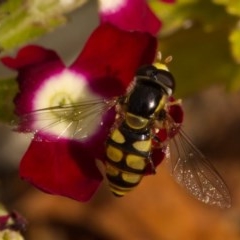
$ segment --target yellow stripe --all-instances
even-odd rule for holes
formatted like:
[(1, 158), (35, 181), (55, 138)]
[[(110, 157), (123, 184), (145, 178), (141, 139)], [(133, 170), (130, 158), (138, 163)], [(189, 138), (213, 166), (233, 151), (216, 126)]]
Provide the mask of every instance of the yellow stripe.
[(117, 143), (124, 143), (125, 141), (125, 139), (122, 133), (117, 129), (116, 129), (112, 132), (111, 137), (111, 139)]
[(111, 182), (109, 182), (110, 190), (114, 193), (118, 195), (124, 196), (127, 192), (131, 191), (133, 187), (127, 188), (120, 187), (116, 185)]
[(108, 163), (106, 163), (106, 173), (111, 176), (117, 176), (119, 174), (119, 170)]
[(151, 140), (147, 140), (143, 141), (137, 141), (132, 144), (135, 149), (140, 151), (144, 151), (146, 152), (150, 150), (151, 146)]
[(122, 179), (126, 182), (130, 183), (135, 184), (140, 182), (142, 178), (142, 175), (129, 173), (122, 173)]
[(115, 162), (120, 162), (123, 156), (123, 155), (122, 151), (110, 145), (108, 145), (106, 151), (107, 157), (111, 160)]
[(126, 164), (131, 168), (139, 170), (143, 170), (144, 169), (146, 165), (145, 158), (143, 157), (131, 154), (128, 154), (126, 158)]

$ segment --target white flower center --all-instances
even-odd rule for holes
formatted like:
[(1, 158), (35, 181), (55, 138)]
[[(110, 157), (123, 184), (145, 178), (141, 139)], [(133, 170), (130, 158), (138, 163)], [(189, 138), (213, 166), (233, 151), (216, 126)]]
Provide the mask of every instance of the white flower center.
[[(34, 100), (34, 109), (38, 111), (34, 113), (34, 120), (33, 127), (36, 132), (40, 132), (55, 138), (74, 138), (79, 140), (90, 136), (95, 133), (101, 122), (101, 114), (95, 114), (91, 108), (90, 99), (99, 99), (100, 97), (92, 92), (88, 87), (86, 79), (83, 75), (78, 74), (69, 70), (63, 70), (62, 72), (53, 76), (46, 80), (36, 93)], [(99, 108), (101, 110), (101, 103)]]
[(122, 8), (122, 7), (126, 5), (126, 1), (128, 0), (99, 0), (99, 8), (100, 12), (105, 13), (113, 13), (117, 11)]
[(66, 95), (66, 92), (57, 92), (57, 93), (53, 95), (50, 102), (50, 106), (62, 106), (64, 105), (73, 103), (73, 101), (71, 97), (71, 96)]

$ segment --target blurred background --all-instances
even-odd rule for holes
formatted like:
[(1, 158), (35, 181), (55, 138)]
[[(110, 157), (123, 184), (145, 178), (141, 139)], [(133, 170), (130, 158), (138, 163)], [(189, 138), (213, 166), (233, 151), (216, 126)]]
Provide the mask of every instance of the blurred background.
[[(229, 188), (232, 199), (232, 208), (223, 210), (206, 205), (196, 200), (191, 196), (174, 181), (164, 163), (159, 166), (156, 175), (146, 177), (136, 189), (123, 198), (116, 198), (110, 193), (106, 183), (103, 184), (93, 198), (87, 203), (81, 203), (63, 197), (53, 196), (40, 192), (18, 177), (18, 164), (30, 141), (26, 136), (11, 131), (10, 124), (4, 123), (0, 124), (0, 200), (9, 211), (16, 210), (28, 220), (27, 231), (23, 234), (26, 240), (122, 240), (224, 240), (240, 240), (240, 119), (239, 68), (237, 51), (235, 51), (230, 37), (233, 29), (237, 29), (239, 16), (228, 9), (226, 5), (220, 5), (215, 3), (228, 1), (189, 0), (180, 2), (174, 6), (168, 7), (160, 5), (154, 1), (149, 2), (165, 24), (159, 39), (159, 48), (164, 56), (173, 55), (173, 61), (168, 65), (176, 80), (176, 96), (182, 98), (185, 115), (184, 124), (184, 129), (194, 143), (210, 160), (222, 176)], [(66, 24), (37, 39), (33, 42), (56, 50), (68, 65), (76, 57), (90, 34), (98, 24), (97, 7), (97, 1), (88, 1), (84, 5), (68, 14)], [(0, 75), (2, 79), (13, 75), (1, 65)]]

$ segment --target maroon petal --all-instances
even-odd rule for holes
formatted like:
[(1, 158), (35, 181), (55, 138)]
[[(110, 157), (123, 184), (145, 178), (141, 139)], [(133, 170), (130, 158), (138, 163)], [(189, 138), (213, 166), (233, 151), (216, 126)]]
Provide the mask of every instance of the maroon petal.
[(102, 23), (110, 23), (124, 30), (129, 31), (136, 31), (147, 32), (156, 35), (160, 29), (161, 23), (157, 17), (153, 13), (147, 4), (146, 0), (125, 0), (118, 4), (114, 3), (112, 8), (106, 7), (103, 2), (100, 6), (100, 18)]
[(84, 146), (76, 142), (70, 141), (47, 142), (41, 141), (43, 142), (32, 141), (20, 164), (20, 174), (22, 178), (28, 181), (40, 189), (48, 193), (65, 196), (80, 201), (85, 201), (89, 200), (98, 187), (102, 179), (102, 177), (98, 169), (95, 164), (95, 157), (90, 153), (94, 151), (87, 151)]
[(25, 67), (29, 67), (33, 65), (41, 64), (42, 63), (46, 64), (46, 62), (58, 60), (60, 60), (58, 56), (55, 52), (51, 50), (47, 50), (39, 46), (32, 45), (28, 45), (20, 50), (15, 58), (11, 57), (5, 57), (1, 58), (2, 63), (9, 67), (9, 68), (16, 69), (20, 69)]
[(89, 84), (93, 90), (103, 96), (108, 97), (116, 96), (124, 94), (127, 87), (134, 77), (137, 68), (145, 64), (151, 64), (156, 54), (157, 42), (156, 38), (147, 33), (133, 32), (127, 32), (119, 29), (109, 24), (102, 24), (93, 32), (80, 55), (74, 63), (71, 68), (78, 72), (83, 73), (89, 80)]
[(179, 105), (174, 105), (170, 107), (169, 112), (170, 116), (173, 118), (176, 123), (182, 123), (183, 121), (183, 117), (184, 115), (182, 107)]
[(9, 227), (11, 227), (9, 228), (16, 231), (20, 231), (22, 232), (26, 230), (27, 226), (27, 221), (22, 215), (15, 211), (12, 211), (10, 214), (12, 222)]
[(18, 75), (17, 79), (19, 86), (19, 92), (15, 98), (15, 111), (17, 115), (21, 115), (35, 110), (33, 107), (33, 103), (36, 90), (38, 89), (40, 85), (50, 77), (62, 71), (65, 67), (64, 65), (58, 56), (54, 51), (45, 49), (39, 46), (30, 45), (21, 49), (15, 58), (13, 57), (5, 57), (0, 60), (9, 68), (18, 69)]
[[(163, 150), (164, 149), (159, 148), (155, 148), (154, 150), (153, 148), (151, 159), (152, 157), (153, 164), (155, 168), (164, 160), (165, 154)], [(146, 173), (145, 173), (146, 175), (153, 174), (152, 166), (149, 163), (146, 169)]]
[(48, 80), (48, 79), (56, 74), (58, 74), (65, 69), (65, 66), (59, 61), (54, 61), (46, 64), (40, 64), (40, 65), (24, 69), (24, 70), (20, 71), (17, 79), (19, 84), (19, 92), (16, 96), (14, 100), (15, 106), (15, 112), (17, 115), (21, 115), (36, 110), (35, 108), (34, 110), (34, 100), (35, 94), (37, 90), (42, 84)]
[(7, 228), (7, 225), (10, 218), (10, 215), (8, 214), (6, 215), (0, 216), (0, 231), (1, 231)]

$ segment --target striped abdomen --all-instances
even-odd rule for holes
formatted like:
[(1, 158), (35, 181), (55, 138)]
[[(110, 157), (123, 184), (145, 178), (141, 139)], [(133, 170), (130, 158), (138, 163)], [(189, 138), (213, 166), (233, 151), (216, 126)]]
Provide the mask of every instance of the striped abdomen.
[(150, 134), (149, 130), (143, 132), (138, 131), (134, 131), (125, 124), (123, 123), (120, 127), (114, 130), (109, 137), (106, 148), (107, 161), (106, 164), (106, 175), (109, 181), (110, 188), (113, 193), (118, 196), (123, 196), (126, 192), (130, 191), (133, 187), (137, 186), (141, 180), (145, 172), (148, 162), (147, 160), (150, 154), (151, 148), (151, 143)]

